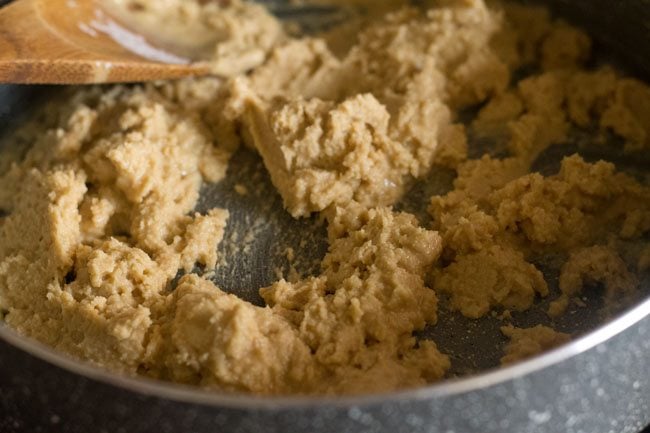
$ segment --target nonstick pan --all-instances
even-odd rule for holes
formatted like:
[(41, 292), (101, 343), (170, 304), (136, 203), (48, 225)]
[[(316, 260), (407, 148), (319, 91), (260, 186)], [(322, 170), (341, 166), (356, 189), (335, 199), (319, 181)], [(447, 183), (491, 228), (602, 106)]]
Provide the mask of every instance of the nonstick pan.
[[(597, 297), (587, 300), (587, 307), (560, 321), (558, 327), (578, 336), (573, 342), (547, 354), (508, 368), (496, 369), (501, 341), (497, 330), (501, 323), (493, 318), (473, 322), (443, 312), (438, 326), (424, 332), (452, 357), (454, 368), (451, 379), (425, 388), (381, 395), (333, 398), (306, 397), (270, 398), (221, 394), (137, 378), (122, 377), (70, 359), (29, 340), (0, 325), (0, 432), (279, 432), (334, 432), (441, 433), (534, 432), (639, 433), (650, 421), (650, 284), (646, 277), (636, 302), (605, 320), (594, 312), (599, 307)], [(257, 155), (244, 149), (237, 153), (229, 169), (231, 175), (219, 185), (205, 186), (196, 209), (200, 211), (218, 204), (232, 211), (226, 238), (235, 239), (260, 218), (263, 224), (250, 253), (232, 251), (227, 264), (219, 268), (213, 278), (220, 287), (254, 303), (261, 303), (256, 290), (274, 281), (275, 269), (289, 266), (281, 252), (291, 245), (299, 254), (318, 260), (328, 248), (323, 225), (316, 219), (296, 221), (285, 213)], [(588, 29), (608, 58), (640, 78), (650, 78), (650, 6), (645, 0), (559, 0), (548, 3), (557, 14)], [(0, 86), (0, 134), (10, 133), (46, 99), (56, 98), (60, 90), (41, 86)], [(454, 178), (451, 172), (440, 171), (415, 186), (397, 207), (418, 213), (416, 204), (432, 194), (446, 192)], [(552, 148), (536, 161), (536, 170), (552, 173), (563, 155), (576, 149), (570, 144), (561, 149)], [(650, 158), (627, 159), (617, 155), (606, 155), (622, 169), (638, 174), (650, 169)], [(520, 320), (519, 325), (534, 324), (544, 320), (543, 304)], [(233, 184), (255, 182), (252, 196), (243, 197), (233, 192)], [(314, 260), (306, 260), (296, 264), (303, 273), (313, 272)], [(299, 251), (299, 243), (308, 236), (309, 251)], [(586, 155), (586, 159), (597, 159), (601, 154)], [(551, 285), (558, 276), (546, 275)]]

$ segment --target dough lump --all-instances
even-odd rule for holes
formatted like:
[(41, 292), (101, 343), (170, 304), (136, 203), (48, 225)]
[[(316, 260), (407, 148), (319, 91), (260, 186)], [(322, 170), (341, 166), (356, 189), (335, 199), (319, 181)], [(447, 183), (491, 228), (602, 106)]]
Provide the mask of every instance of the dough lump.
[(501, 359), (501, 363), (505, 365), (524, 360), (557, 347), (570, 341), (570, 335), (556, 331), (549, 327), (540, 325), (530, 328), (517, 328), (510, 325), (501, 328), (501, 332), (510, 339), (509, 343), (505, 346), (504, 355)]
[[(505, 90), (509, 80), (509, 68), (490, 49), (490, 38), (499, 28), (500, 16), (490, 11), (482, 1), (451, 2), (449, 7), (431, 9), (425, 14), (414, 8), (402, 8), (371, 24), (359, 34), (359, 41), (344, 59), (338, 60), (327, 50), (322, 41), (307, 39), (276, 48), (268, 64), (255, 71), (250, 78), (236, 82), (231, 103), (231, 115), (241, 121), (250, 132), (252, 144), (262, 155), (288, 210), (295, 216), (305, 216), (354, 199), (367, 205), (392, 203), (400, 196), (407, 177), (420, 177), (427, 173), (439, 153), (442, 160), (452, 165), (466, 158), (466, 142), (463, 129), (452, 129), (452, 109), (478, 103)], [(294, 67), (284, 67), (284, 60), (289, 60), (306, 71), (296, 75)]]
[(578, 295), (587, 283), (604, 283), (606, 290), (605, 298), (610, 301), (620, 300), (634, 291), (638, 284), (637, 278), (629, 271), (627, 266), (614, 249), (604, 246), (587, 247), (573, 252), (561, 270), (559, 285), (562, 294), (561, 298), (551, 304), (550, 309), (550, 314), (556, 316), (564, 312), (568, 303), (568, 299)]
[(436, 233), (420, 228), (412, 215), (394, 213), (388, 208), (364, 209), (359, 206), (346, 209), (337, 209), (329, 227), (330, 249), (323, 262), (321, 276), (294, 283), (281, 281), (270, 287), (261, 290), (261, 294), (274, 311), (294, 323), (301, 336), (314, 353), (315, 361), (330, 379), (322, 384), (328, 392), (360, 392), (366, 390), (380, 391), (392, 389), (401, 383), (413, 386), (441, 378), (450, 365), (448, 357), (440, 353), (432, 341), (424, 340), (416, 341), (411, 333), (437, 321), (437, 296), (424, 282), (426, 271), (437, 258), (441, 250), (440, 238)]
[(559, 174), (549, 177), (533, 174), (518, 176), (524, 163), (515, 159), (495, 160), (489, 157), (467, 162), (459, 168), (459, 176), (455, 182), (455, 190), (444, 196), (433, 196), (429, 210), (434, 219), (434, 226), (443, 237), (444, 255), (452, 263), (436, 272), (436, 288), (451, 295), (451, 306), (471, 318), (482, 317), (495, 305), (510, 309), (525, 310), (531, 306), (535, 293), (544, 296), (549, 293), (543, 277), (527, 260), (545, 251), (574, 253), (565, 267), (565, 277), (559, 281), (564, 294), (573, 295), (582, 287), (581, 270), (599, 280), (610, 278), (609, 269), (615, 274), (616, 285), (626, 286), (628, 293), (634, 284), (621, 259), (613, 260), (617, 253), (590, 246), (614, 236), (624, 239), (637, 239), (648, 230), (647, 222), (650, 215), (646, 197), (650, 191), (632, 178), (616, 171), (612, 164), (603, 161), (591, 165), (576, 155), (563, 159)]
[(545, 296), (549, 293), (543, 274), (532, 265), (524, 260), (523, 253), (496, 245), (472, 254), (468, 254), (457, 257), (455, 261), (436, 276), (436, 288), (444, 293), (448, 293), (451, 297), (451, 307), (462, 312), (468, 318), (480, 318), (490, 311), (492, 306), (500, 306), (508, 310), (525, 311), (531, 307), (536, 295)]
[(202, 181), (217, 181), (223, 178), (229, 157), (234, 149), (214, 144), (211, 134), (200, 121), (199, 110), (186, 110), (171, 102), (154, 86), (127, 88), (118, 86), (107, 92), (96, 89), (79, 92), (59, 111), (65, 113), (52, 127), (35, 135), (33, 146), (20, 162), (14, 162), (0, 181), (4, 193), (0, 206), (9, 213), (2, 222), (0, 256), (0, 307), (8, 312), (3, 320), (18, 330), (66, 352), (121, 371), (136, 372), (145, 354), (150, 327), (164, 309), (168, 284), (180, 269), (190, 270), (196, 264), (214, 268), (216, 261), (216, 245), (221, 240), (228, 215), (226, 210), (214, 209), (204, 215), (192, 213)]

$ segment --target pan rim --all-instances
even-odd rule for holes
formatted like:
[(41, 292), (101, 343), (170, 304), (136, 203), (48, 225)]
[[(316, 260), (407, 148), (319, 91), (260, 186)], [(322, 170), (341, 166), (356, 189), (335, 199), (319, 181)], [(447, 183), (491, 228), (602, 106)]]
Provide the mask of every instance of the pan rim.
[(576, 339), (565, 345), (536, 357), (513, 365), (491, 369), (478, 374), (446, 380), (419, 388), (383, 393), (353, 396), (258, 396), (247, 394), (226, 394), (190, 386), (141, 377), (115, 373), (95, 365), (75, 359), (46, 345), (21, 335), (0, 320), (0, 339), (26, 353), (78, 376), (138, 394), (167, 400), (216, 408), (224, 408), (244, 410), (303, 410), (326, 407), (335, 408), (348, 408), (370, 406), (388, 402), (402, 402), (422, 401), (454, 396), (480, 390), (526, 376), (561, 363), (599, 346), (650, 316), (650, 297), (636, 306), (609, 322)]

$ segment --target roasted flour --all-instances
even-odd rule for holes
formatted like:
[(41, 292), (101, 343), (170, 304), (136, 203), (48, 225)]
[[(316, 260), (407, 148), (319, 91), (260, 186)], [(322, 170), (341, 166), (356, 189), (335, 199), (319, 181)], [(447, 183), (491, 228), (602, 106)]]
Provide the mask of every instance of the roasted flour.
[[(180, 32), (191, 27), (213, 55), (215, 77), (125, 87), (119, 86), (76, 90), (63, 105), (50, 108), (36, 123), (16, 134), (12, 141), (29, 150), (7, 162), (8, 169), (0, 180), (0, 208), (7, 212), (0, 223), (0, 308), (9, 327), (71, 355), (115, 371), (223, 390), (267, 394), (343, 394), (379, 392), (424, 385), (444, 378), (451, 361), (431, 340), (416, 339), (414, 333), (437, 323), (439, 296), (447, 297), (450, 308), (475, 319), (492, 312), (526, 311), (552, 291), (532, 259), (549, 251), (565, 258), (560, 277), (561, 296), (550, 305), (549, 316), (561, 315), (589, 282), (605, 284), (607, 299), (614, 301), (636, 290), (639, 272), (650, 267), (647, 247), (629, 263), (618, 246), (626, 242), (641, 242), (650, 229), (650, 189), (606, 162), (587, 163), (579, 154), (565, 158), (558, 173), (547, 177), (531, 171), (531, 163), (548, 147), (566, 142), (571, 128), (594, 128), (594, 141), (607, 132), (621, 136), (625, 153), (647, 152), (650, 142), (650, 89), (644, 83), (624, 77), (610, 67), (585, 69), (592, 45), (588, 35), (532, 6), (487, 5), (481, 0), (432, 2), (424, 9), (396, 5), (392, 11), (363, 25), (343, 56), (318, 37), (291, 38), (262, 7), (239, 2), (172, 1), (167, 9), (150, 0), (114, 1), (146, 23), (163, 23)], [(258, 151), (289, 213), (298, 218), (320, 213), (328, 226), (329, 249), (317, 276), (279, 281), (259, 291), (268, 306), (258, 307), (219, 289), (209, 279), (190, 273), (197, 266), (209, 272), (221, 261), (216, 252), (229, 219), (228, 209), (213, 209), (203, 214), (193, 212), (203, 182), (219, 182), (226, 174), (229, 158), (241, 144)], [(423, 178), (443, 165), (458, 172), (453, 191), (422, 203), (434, 220), (430, 226), (392, 207), (413, 179)], [(567, 342), (569, 336), (541, 326), (525, 329), (506, 326), (505, 364)], [(468, 159), (469, 133), (503, 143), (504, 155)], [(459, 122), (459, 111), (478, 107), (478, 116), (469, 124)], [(518, 81), (512, 77), (523, 66), (535, 72)]]

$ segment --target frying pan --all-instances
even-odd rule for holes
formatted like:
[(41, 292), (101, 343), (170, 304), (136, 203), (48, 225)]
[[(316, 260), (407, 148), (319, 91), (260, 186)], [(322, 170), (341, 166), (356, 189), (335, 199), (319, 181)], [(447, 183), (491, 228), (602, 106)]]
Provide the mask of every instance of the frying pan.
[[(572, 343), (539, 357), (507, 368), (496, 369), (501, 345), (496, 318), (469, 321), (443, 310), (439, 325), (423, 332), (453, 358), (452, 379), (423, 388), (379, 395), (352, 397), (262, 397), (224, 394), (143, 379), (119, 376), (65, 357), (0, 325), (0, 432), (279, 432), (332, 432), (443, 433), (500, 432), (639, 433), (650, 421), (650, 284), (647, 278), (634, 305), (605, 320), (597, 313), (599, 296), (587, 298), (587, 306), (561, 320), (557, 327), (578, 336)], [(317, 219), (293, 220), (284, 212), (257, 156), (243, 149), (234, 157), (228, 178), (219, 184), (205, 186), (196, 209), (200, 211), (218, 204), (232, 211), (226, 239), (234, 240), (256, 223), (261, 228), (249, 255), (232, 250), (226, 265), (220, 266), (213, 278), (220, 287), (259, 305), (257, 289), (274, 281), (276, 268), (286, 269), (289, 265), (282, 253), (288, 246), (296, 247), (298, 255), (310, 258), (294, 265), (303, 273), (315, 272), (314, 260), (326, 253), (325, 229)], [(548, 3), (558, 14), (588, 29), (605, 52), (616, 54), (611, 59), (641, 78), (650, 78), (650, 7), (646, 0), (559, 0)], [(0, 86), (0, 132), (7, 133), (14, 129), (46, 99), (56, 97), (57, 90), (40, 86)], [(450, 186), (454, 174), (440, 170), (413, 187), (397, 207), (424, 216), (416, 204), (435, 193), (444, 193)], [(540, 171), (552, 173), (563, 154), (572, 152), (579, 143), (569, 143), (562, 149), (552, 148), (541, 157), (535, 168)], [(607, 155), (625, 170), (643, 174), (650, 166), (647, 159), (630, 160), (616, 155)], [(520, 327), (544, 321), (543, 304), (524, 316), (514, 318)], [(251, 195), (244, 197), (232, 192), (235, 183), (249, 183)], [(308, 238), (309, 250), (299, 251), (300, 239)], [(546, 274), (552, 287), (558, 276)], [(584, 155), (588, 159), (598, 159), (602, 154)]]

